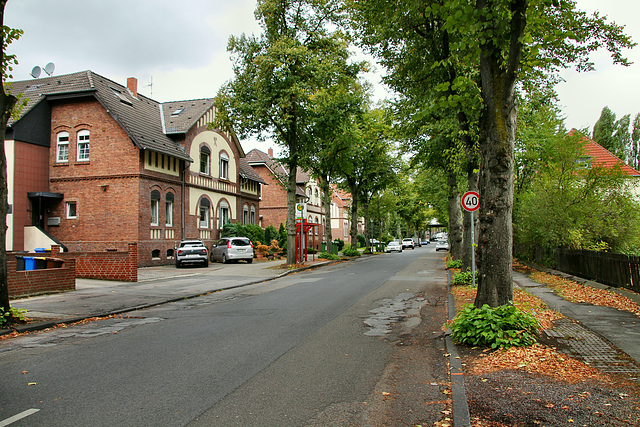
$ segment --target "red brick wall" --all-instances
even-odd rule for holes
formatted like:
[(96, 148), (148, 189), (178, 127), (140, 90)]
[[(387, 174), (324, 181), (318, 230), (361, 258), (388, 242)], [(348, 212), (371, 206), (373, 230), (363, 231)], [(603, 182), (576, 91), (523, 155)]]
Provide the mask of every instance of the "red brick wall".
[(66, 260), (71, 259), (76, 259), (76, 271), (77, 277), (95, 279), (136, 282), (137, 280), (138, 256), (138, 247), (137, 243), (129, 243), (126, 252), (119, 251), (87, 252), (71, 252), (59, 253), (59, 247), (54, 246), (52, 249), (52, 256), (58, 256)]
[(13, 204), (13, 246), (12, 250), (18, 251), (24, 250), (24, 227), (33, 225), (32, 212), (32, 206), (27, 196), (27, 192), (45, 192), (49, 191), (49, 181), (48, 177), (49, 159), (49, 147), (45, 147), (16, 141), (14, 147), (15, 152), (14, 155), (15, 162), (13, 188), (14, 195)]
[[(23, 271), (16, 271), (17, 262), (14, 253), (7, 253), (7, 277), (9, 297), (14, 298), (30, 296), (41, 294), (54, 293), (66, 291), (75, 290), (75, 282), (76, 276), (75, 263), (75, 259), (65, 259), (62, 268), (50, 268), (37, 270)], [(23, 254), (29, 256), (39, 256), (43, 254)]]
[(271, 225), (278, 228), (281, 223), (285, 225), (287, 217), (287, 193), (285, 188), (280, 181), (273, 176), (268, 168), (264, 166), (255, 166), (254, 169), (268, 185), (262, 185), (262, 199), (260, 202), (260, 213), (263, 217), (262, 222), (262, 227), (265, 228)]

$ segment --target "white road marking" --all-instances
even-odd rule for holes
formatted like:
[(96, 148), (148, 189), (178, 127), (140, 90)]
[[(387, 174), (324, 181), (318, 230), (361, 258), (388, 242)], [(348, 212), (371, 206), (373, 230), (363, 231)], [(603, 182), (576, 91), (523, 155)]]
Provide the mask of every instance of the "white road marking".
[(0, 421), (0, 427), (4, 427), (36, 413), (40, 411), (40, 409), (31, 408), (16, 415), (12, 417), (6, 419), (2, 421)]

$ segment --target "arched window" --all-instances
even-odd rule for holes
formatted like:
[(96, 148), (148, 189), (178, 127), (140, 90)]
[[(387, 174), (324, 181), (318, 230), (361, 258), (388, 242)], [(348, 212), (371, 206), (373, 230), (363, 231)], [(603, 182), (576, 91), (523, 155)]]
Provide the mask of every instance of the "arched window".
[(220, 201), (219, 220), (219, 228), (222, 229), (226, 223), (228, 223), (230, 218), (229, 213), (229, 206), (227, 202), (223, 201), (221, 203)]
[(68, 162), (69, 146), (69, 132), (61, 132), (57, 134), (56, 157), (56, 162), (60, 163), (64, 163)]
[(250, 213), (250, 223), (252, 224), (256, 224), (256, 211), (255, 206), (251, 206)]
[(89, 161), (90, 137), (90, 132), (87, 130), (83, 130), (77, 133), (77, 139), (78, 137), (77, 144), (77, 161)]
[(243, 224), (249, 224), (249, 209), (248, 205), (244, 205), (243, 208)]
[(170, 192), (166, 194), (165, 213), (165, 223), (167, 227), (172, 227), (173, 225), (173, 210), (174, 194)]
[(160, 259), (160, 250), (158, 249), (154, 249), (152, 252), (152, 259)]
[(202, 228), (209, 228), (209, 221), (210, 203), (208, 199), (207, 199), (202, 198), (200, 202), (199, 213), (199, 227)]
[(208, 175), (210, 175), (211, 156), (211, 150), (206, 146), (202, 146), (200, 150), (200, 167), (199, 172)]
[(151, 193), (151, 204), (150, 208), (151, 226), (159, 226), (159, 203), (161, 196), (159, 190), (153, 190)]
[(316, 187), (315, 192), (315, 204), (319, 206), (320, 205), (320, 201), (318, 189)]
[(229, 178), (229, 158), (227, 154), (221, 152), (220, 155), (220, 179), (223, 179), (228, 180)]

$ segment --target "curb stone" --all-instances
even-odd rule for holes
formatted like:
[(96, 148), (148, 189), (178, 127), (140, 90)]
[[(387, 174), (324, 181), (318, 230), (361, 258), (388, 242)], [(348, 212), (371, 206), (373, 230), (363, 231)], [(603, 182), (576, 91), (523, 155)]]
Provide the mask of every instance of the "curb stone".
[[(466, 427), (470, 426), (470, 416), (466, 394), (464, 380), (464, 374), (459, 356), (456, 348), (451, 337), (451, 328), (445, 332), (445, 340), (447, 351), (449, 355), (450, 377), (452, 385), (452, 414), (454, 427)], [(451, 291), (451, 272), (448, 270), (448, 315), (450, 321), (456, 316), (455, 304), (455, 300)]]

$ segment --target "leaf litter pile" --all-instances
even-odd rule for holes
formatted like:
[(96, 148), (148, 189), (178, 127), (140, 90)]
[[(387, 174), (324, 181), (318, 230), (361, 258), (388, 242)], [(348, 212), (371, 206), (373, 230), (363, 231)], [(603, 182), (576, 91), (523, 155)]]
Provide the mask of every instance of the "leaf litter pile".
[[(477, 427), (520, 426), (640, 426), (640, 382), (627, 376), (607, 374), (557, 351), (542, 332), (539, 337), (539, 345), (494, 351), (486, 349), (458, 346), (465, 373), (465, 386), (472, 424)], [(592, 288), (549, 274), (527, 269), (532, 279), (551, 287), (559, 294), (571, 301), (610, 306), (640, 315), (640, 308), (630, 300), (612, 292)], [(544, 329), (550, 329), (555, 321), (565, 316), (548, 308), (544, 302), (523, 290), (514, 289), (514, 305), (536, 317)], [(452, 290), (458, 310), (475, 299), (476, 289), (466, 286), (453, 286)]]

